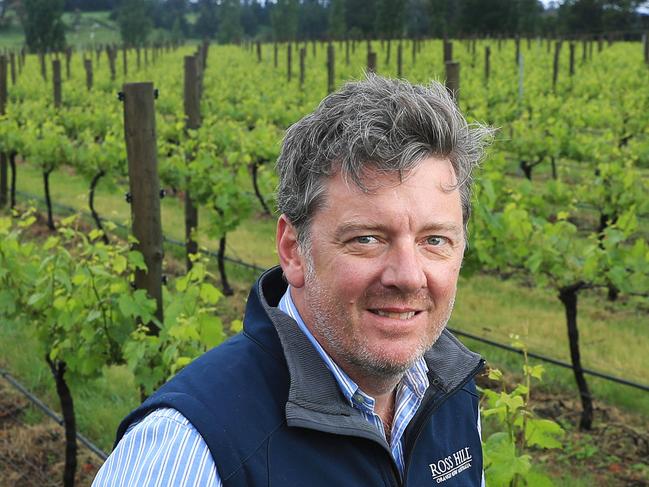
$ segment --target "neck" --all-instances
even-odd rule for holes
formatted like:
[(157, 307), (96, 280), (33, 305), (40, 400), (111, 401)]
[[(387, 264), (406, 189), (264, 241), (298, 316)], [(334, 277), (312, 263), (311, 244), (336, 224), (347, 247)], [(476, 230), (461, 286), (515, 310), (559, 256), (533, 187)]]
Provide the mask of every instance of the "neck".
[(394, 414), (396, 388), (403, 375), (385, 377), (371, 376), (358, 371), (355, 367), (336, 361), (347, 374), (359, 387), (362, 391), (372, 397), (375, 401), (374, 411), (382, 420), (388, 442), (390, 438), (390, 432)]

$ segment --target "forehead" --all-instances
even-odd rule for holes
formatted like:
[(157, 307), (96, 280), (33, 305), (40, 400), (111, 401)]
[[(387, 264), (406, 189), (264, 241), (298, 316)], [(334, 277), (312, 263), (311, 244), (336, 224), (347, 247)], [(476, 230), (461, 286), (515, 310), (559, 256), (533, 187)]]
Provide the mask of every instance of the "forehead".
[(396, 171), (387, 173), (373, 169), (365, 169), (362, 179), (362, 188), (338, 172), (328, 179), (322, 207), (315, 213), (315, 219), (333, 219), (345, 221), (356, 218), (365, 219), (408, 218), (421, 220), (435, 218), (441, 218), (449, 221), (462, 220), (461, 202), (456, 177), (450, 161), (445, 158), (429, 157), (424, 159), (410, 171), (400, 174)]

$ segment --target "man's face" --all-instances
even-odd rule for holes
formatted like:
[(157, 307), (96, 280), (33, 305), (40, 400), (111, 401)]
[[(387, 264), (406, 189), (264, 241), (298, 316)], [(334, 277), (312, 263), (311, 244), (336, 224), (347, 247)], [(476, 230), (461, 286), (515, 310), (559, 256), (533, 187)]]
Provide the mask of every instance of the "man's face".
[(293, 298), (306, 324), (331, 357), (352, 376), (389, 377), (403, 373), (436, 341), (446, 324), (452, 309), (465, 243), (460, 195), (458, 189), (450, 189), (457, 183), (450, 161), (431, 157), (423, 161), (400, 182), (397, 175), (368, 172), (364, 181), (370, 192), (365, 193), (352, 183), (347, 184), (338, 173), (328, 181), (324, 207), (315, 214), (310, 227), (310, 249), (306, 255), (298, 251), (299, 270), (286, 273), (293, 288)]

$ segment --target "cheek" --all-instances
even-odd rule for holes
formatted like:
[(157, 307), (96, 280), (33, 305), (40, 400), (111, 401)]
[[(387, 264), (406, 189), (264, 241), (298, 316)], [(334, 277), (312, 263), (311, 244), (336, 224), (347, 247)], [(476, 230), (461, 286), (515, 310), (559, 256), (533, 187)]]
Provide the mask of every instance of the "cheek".
[(456, 289), (460, 268), (460, 264), (455, 264), (457, 265), (449, 266), (437, 267), (428, 271), (427, 274), (427, 281), (429, 290), (433, 294), (443, 294), (454, 293)]

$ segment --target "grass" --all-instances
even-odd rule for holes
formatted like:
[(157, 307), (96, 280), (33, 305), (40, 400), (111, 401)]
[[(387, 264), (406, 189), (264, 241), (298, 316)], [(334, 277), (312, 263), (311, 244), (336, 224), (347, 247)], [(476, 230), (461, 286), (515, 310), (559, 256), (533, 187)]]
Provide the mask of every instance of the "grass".
[[(123, 368), (115, 367), (104, 371), (104, 375), (99, 380), (81, 384), (75, 383), (70, 384), (75, 404), (78, 431), (89, 437), (105, 450), (110, 450), (119, 419), (140, 403), (134, 387), (131, 374)], [(0, 366), (7, 369), (30, 390), (54, 409), (60, 411), (53, 379), (44, 359), (44, 351), (40, 350), (38, 341), (30, 332), (31, 328), (17, 323), (2, 321), (0, 327)], [(41, 412), (31, 412), (27, 417), (27, 422), (40, 422)]]
[[(227, 252), (229, 256), (262, 267), (269, 267), (276, 264), (274, 247), (275, 220), (269, 217), (256, 216), (254, 225), (243, 225), (227, 236), (228, 245)], [(88, 203), (89, 182), (76, 175), (68, 168), (63, 167), (51, 174), (50, 181), (51, 196), (53, 203), (69, 206), (82, 211), (89, 212)], [(98, 186), (95, 198), (95, 207), (100, 217), (124, 224), (130, 224), (130, 208), (123, 197), (128, 190), (128, 183), (113, 185), (102, 179)], [(166, 236), (180, 241), (184, 241), (184, 214), (183, 203), (179, 198), (167, 197), (161, 201), (161, 214), (163, 229)], [(28, 164), (19, 164), (17, 171), (17, 190), (42, 198), (43, 192), (42, 174), (39, 170)], [(218, 246), (218, 240), (209, 237), (208, 221), (215, 217), (209, 209), (201, 208), (199, 215), (199, 225), (198, 242), (207, 247), (215, 250)], [(17, 195), (18, 199), (26, 199)]]

